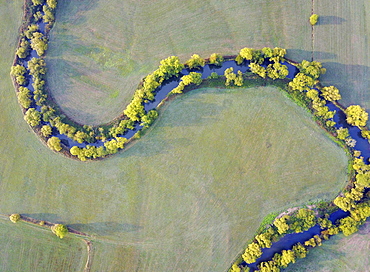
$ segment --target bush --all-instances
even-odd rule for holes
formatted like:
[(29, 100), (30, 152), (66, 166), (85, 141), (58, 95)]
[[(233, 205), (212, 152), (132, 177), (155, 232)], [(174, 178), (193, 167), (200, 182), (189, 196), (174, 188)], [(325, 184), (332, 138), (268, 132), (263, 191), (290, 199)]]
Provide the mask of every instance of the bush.
[(309, 19), (311, 25), (313, 26), (317, 24), (319, 17), (320, 16), (316, 14), (312, 14)]
[(68, 228), (65, 225), (61, 224), (57, 224), (53, 226), (52, 225), (51, 229), (53, 233), (57, 236), (62, 239), (68, 232)]
[(20, 219), (21, 218), (20, 214), (13, 214), (9, 216), (10, 221), (14, 223), (17, 223)]

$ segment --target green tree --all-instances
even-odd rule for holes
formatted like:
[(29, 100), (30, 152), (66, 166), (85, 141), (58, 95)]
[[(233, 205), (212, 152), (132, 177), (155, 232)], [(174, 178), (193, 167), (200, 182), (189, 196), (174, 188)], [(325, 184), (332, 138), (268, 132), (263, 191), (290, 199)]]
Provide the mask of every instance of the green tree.
[(256, 243), (252, 242), (254, 243), (249, 244), (244, 253), (242, 256), (243, 260), (248, 264), (255, 262), (262, 254), (262, 252), (260, 246)]
[(344, 140), (350, 136), (347, 128), (344, 128), (343, 127), (339, 128), (337, 131), (336, 129), (337, 134), (337, 138), (343, 140)]
[(28, 67), (30, 75), (32, 75), (34, 79), (39, 78), (46, 74), (46, 64), (44, 60), (40, 58), (33, 58), (29, 61), (28, 62)]
[(257, 63), (250, 63), (249, 66), (251, 70), (251, 72), (258, 75), (263, 78), (267, 77), (266, 76), (266, 69), (262, 66)]
[[(48, 43), (47, 39), (42, 32), (35, 32), (34, 31), (33, 36), (31, 39), (31, 48), (37, 51), (38, 56), (43, 56), (48, 47)], [(44, 17), (45, 19), (45, 16)]]
[(211, 55), (209, 59), (209, 63), (217, 66), (222, 66), (222, 65), (224, 61), (224, 59), (222, 55), (215, 53), (211, 54)]
[(299, 64), (296, 66), (300, 69), (300, 73), (302, 73), (315, 79), (319, 78), (320, 75), (325, 73), (326, 71), (326, 69), (321, 66), (323, 65), (319, 62), (315, 61), (310, 62), (306, 60), (304, 60)]
[(161, 77), (165, 80), (168, 79), (173, 76), (177, 76), (181, 71), (183, 68), (184, 70), (184, 65), (180, 62), (179, 58), (175, 56), (171, 56), (161, 61), (160, 64), (159, 68), (156, 70), (156, 74)]
[(309, 19), (311, 25), (313, 26), (317, 24), (319, 17), (320, 16), (316, 14), (312, 14)]
[(25, 67), (21, 65), (16, 65), (11, 67), (11, 73), (10, 71), (11, 76), (14, 76), (16, 81), (19, 85), (26, 85), (27, 82), (26, 79), (25, 75), (27, 71)]
[(348, 236), (358, 231), (358, 227), (360, 223), (356, 221), (356, 220), (349, 216), (341, 219), (340, 220), (339, 229), (342, 231), (345, 236)]
[(43, 5), (45, 2), (45, 0), (32, 0), (32, 1), (35, 6), (39, 5)]
[(270, 64), (268, 65), (266, 70), (267, 74), (267, 76), (273, 79), (273, 80), (278, 79), (283, 79), (287, 77), (289, 73), (287, 66), (285, 65), (280, 64), (279, 62), (274, 62), (276, 63)]
[(42, 133), (44, 137), (49, 137), (52, 133), (52, 128), (48, 125), (43, 125), (41, 128), (41, 133)]
[(17, 93), (18, 102), (20, 103), (23, 108), (28, 109), (31, 105), (32, 101), (31, 98), (31, 94), (29, 89), (25, 87), (20, 86)]
[(141, 121), (143, 122), (140, 124), (146, 128), (150, 126), (158, 117), (158, 112), (154, 109), (150, 111), (147, 114), (142, 117)]
[(290, 216), (286, 215), (283, 216), (275, 219), (273, 224), (277, 229), (279, 234), (284, 234), (289, 230), (289, 226), (287, 222), (290, 218)]
[(193, 54), (191, 58), (186, 62), (186, 65), (191, 69), (199, 69), (205, 65), (205, 60), (202, 58), (197, 54)]
[(297, 243), (299, 244), (294, 245), (292, 249), (296, 258), (305, 258), (307, 254), (308, 251), (307, 250), (301, 243)]
[(47, 4), (51, 9), (55, 9), (57, 6), (57, 1), (55, 0), (47, 0)]
[(61, 142), (59, 138), (54, 136), (50, 138), (47, 141), (47, 146), (52, 150), (58, 151), (58, 153), (61, 149), (62, 150), (61, 144), (60, 144)]
[(345, 111), (344, 111), (347, 117), (347, 123), (354, 126), (362, 127), (366, 126), (366, 123), (368, 119), (368, 114), (361, 106), (357, 105), (352, 105), (348, 107), (347, 107)]
[(68, 229), (65, 225), (61, 224), (55, 224), (55, 225), (51, 227), (52, 232), (61, 239), (65, 237), (68, 233)]
[(341, 96), (338, 89), (337, 88), (333, 86), (328, 86), (330, 87), (323, 87), (321, 90), (322, 96), (323, 96), (325, 100), (330, 101), (336, 101), (341, 99)]
[(290, 81), (288, 85), (294, 90), (302, 91), (306, 90), (307, 91), (315, 84), (315, 80), (313, 78), (302, 73), (298, 73), (294, 78), (292, 81)]
[(20, 219), (21, 218), (20, 214), (11, 214), (9, 217), (10, 221), (14, 223), (17, 223)]
[(24, 120), (31, 126), (35, 126), (39, 125), (39, 124), (41, 120), (41, 113), (39, 112), (34, 108), (29, 108), (26, 112), (24, 116)]
[(30, 44), (25, 38), (22, 38), (19, 46), (16, 52), (17, 56), (20, 58), (26, 58), (29, 54), (31, 49)]

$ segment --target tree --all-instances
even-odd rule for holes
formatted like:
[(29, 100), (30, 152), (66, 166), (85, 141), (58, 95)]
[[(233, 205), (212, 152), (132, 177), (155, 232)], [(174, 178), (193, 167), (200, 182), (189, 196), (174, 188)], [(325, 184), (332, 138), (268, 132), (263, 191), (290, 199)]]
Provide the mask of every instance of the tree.
[(32, 0), (32, 1), (35, 6), (39, 5), (43, 5), (45, 2), (45, 0)]
[(40, 58), (33, 58), (29, 61), (28, 62), (28, 67), (30, 75), (32, 75), (34, 79), (39, 78), (46, 74), (46, 64), (44, 60)]
[(36, 50), (36, 51), (39, 57), (40, 56), (44, 55), (44, 54), (48, 47), (47, 39), (42, 32), (35, 32), (34, 31), (33, 36), (31, 39), (31, 45), (32, 49)]
[(28, 88), (20, 86), (17, 93), (18, 102), (20, 103), (23, 108), (28, 109), (31, 105), (32, 102), (31, 97), (30, 90)]
[(314, 211), (307, 209), (303, 209), (303, 208), (298, 210), (297, 214), (293, 217), (293, 222), (290, 227), (293, 230), (298, 233), (301, 232), (305, 231), (312, 227), (316, 224), (316, 218), (314, 214)]
[(249, 66), (251, 70), (251, 72), (258, 75), (263, 78), (267, 77), (266, 76), (266, 69), (262, 66), (257, 63), (250, 63)]
[(254, 238), (256, 239), (258, 244), (259, 244), (261, 248), (270, 248), (272, 244), (271, 239), (271, 235), (270, 235), (267, 233), (263, 233), (258, 235)]
[(349, 216), (341, 219), (340, 220), (339, 229), (342, 231), (345, 236), (348, 236), (358, 231), (358, 227), (360, 223), (353, 219), (353, 218)]
[(193, 54), (191, 58), (186, 62), (186, 65), (191, 69), (199, 69), (205, 65), (205, 60), (202, 58), (197, 54)]
[(341, 99), (341, 96), (338, 89), (337, 88), (333, 86), (328, 86), (330, 87), (323, 87), (321, 90), (322, 96), (323, 96), (325, 100), (330, 101), (336, 101)]
[(30, 47), (30, 43), (24, 38), (22, 38), (21, 42), (18, 49), (17, 49), (16, 53), (19, 58), (26, 58), (28, 56), (31, 49)]
[(345, 111), (344, 111), (347, 117), (347, 123), (354, 126), (362, 127), (366, 126), (366, 123), (368, 119), (368, 114), (361, 106), (357, 105), (352, 105), (348, 107), (347, 107)]
[(158, 116), (158, 112), (157, 111), (153, 109), (154, 110), (149, 111), (146, 115), (143, 116), (141, 120), (142, 120), (142, 121), (141, 125), (147, 128), (148, 127), (156, 120)]
[(273, 223), (278, 230), (278, 233), (281, 234), (285, 234), (289, 229), (289, 225), (287, 224), (287, 220), (291, 219), (289, 215), (285, 215), (279, 218), (275, 219), (274, 223)]
[(294, 90), (298, 90), (302, 92), (302, 91), (306, 90), (307, 91), (315, 84), (315, 80), (313, 78), (302, 73), (298, 73), (294, 78), (292, 81), (290, 81), (288, 85)]
[(280, 266), (284, 268), (285, 268), (291, 263), (295, 263), (296, 260), (294, 252), (291, 250), (282, 250), (281, 258), (280, 262)]
[(312, 14), (309, 19), (311, 25), (313, 26), (317, 24), (319, 17), (320, 16), (316, 14)]
[(344, 140), (350, 136), (347, 128), (344, 128), (343, 127), (339, 128), (337, 131), (336, 129), (337, 134), (337, 138), (341, 140)]
[(52, 9), (48, 6), (44, 5), (43, 7), (44, 17), (43, 15), (43, 20), (47, 23), (53, 23), (55, 20), (54, 12), (53, 9)]
[(211, 54), (211, 55), (209, 59), (209, 63), (217, 66), (222, 66), (222, 65), (224, 61), (224, 59), (222, 55), (215, 53)]
[(9, 217), (10, 221), (14, 223), (17, 223), (20, 219), (21, 218), (20, 214), (11, 214)]
[(41, 116), (40, 112), (39, 112), (34, 108), (29, 108), (26, 112), (24, 116), (24, 120), (31, 126), (35, 126), (39, 125), (39, 124), (41, 120)]
[(307, 250), (301, 243), (297, 243), (299, 244), (294, 245), (292, 249), (294, 253), (297, 258), (305, 258), (307, 254)]
[(320, 75), (325, 73), (326, 71), (326, 69), (321, 66), (323, 65), (319, 62), (315, 61), (310, 62), (306, 60), (304, 60), (299, 64), (296, 66), (300, 69), (300, 73), (302, 73), (315, 79), (319, 78)]
[(268, 262), (262, 262), (258, 265), (259, 269), (260, 272), (280, 272), (280, 270), (275, 262), (271, 261), (266, 261)]
[(164, 80), (168, 79), (173, 76), (177, 76), (184, 67), (184, 66), (180, 61), (178, 57), (174, 56), (171, 56), (161, 61), (160, 64), (159, 68), (155, 72), (159, 75), (157, 76), (163, 77)]
[(253, 242), (254, 243), (249, 244), (244, 253), (242, 256), (243, 260), (248, 264), (255, 262), (262, 254), (261, 248), (260, 247), (257, 243)]
[(42, 133), (44, 137), (49, 137), (52, 133), (52, 128), (48, 125), (43, 125), (41, 128), (41, 133)]
[(285, 65), (280, 64), (279, 62), (274, 62), (276, 63), (270, 64), (268, 65), (266, 70), (267, 72), (267, 76), (273, 79), (274, 80), (280, 78), (278, 79), (283, 79), (287, 77), (289, 73), (287, 66)]
[(61, 140), (57, 137), (54, 136), (50, 138), (47, 141), (47, 146), (52, 150), (58, 151), (58, 152), (63, 149), (62, 148), (60, 144)]
[(145, 113), (144, 107), (142, 99), (136, 96), (135, 95), (133, 99), (124, 111), (124, 113), (130, 120), (135, 121), (140, 121), (141, 118)]
[(237, 75), (234, 73), (233, 72), (233, 68), (231, 67), (225, 70), (224, 74), (226, 78), (226, 80), (225, 85), (228, 86), (232, 85), (241, 86), (243, 85), (243, 76), (242, 72), (238, 70)]
[(51, 227), (52, 232), (61, 239), (65, 237), (64, 236), (68, 233), (68, 229), (65, 225), (61, 224), (55, 224), (55, 225)]
[(20, 65), (16, 65), (11, 67), (11, 73), (10, 71), (11, 76), (14, 76), (16, 81), (19, 85), (26, 85), (27, 81), (26, 80), (25, 73), (26, 75), (27, 70), (24, 66)]
[(55, 9), (57, 6), (57, 1), (55, 0), (47, 0), (47, 4), (51, 9)]

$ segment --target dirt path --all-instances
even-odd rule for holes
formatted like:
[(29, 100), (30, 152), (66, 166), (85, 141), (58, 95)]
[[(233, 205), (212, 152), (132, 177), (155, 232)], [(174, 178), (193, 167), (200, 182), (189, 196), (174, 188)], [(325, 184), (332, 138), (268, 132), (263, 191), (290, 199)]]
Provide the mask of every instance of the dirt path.
[(87, 259), (84, 270), (84, 272), (90, 272), (91, 270), (92, 259), (93, 253), (93, 246), (91, 241), (87, 239), (83, 239), (86, 244), (87, 248), (87, 254), (88, 252)]

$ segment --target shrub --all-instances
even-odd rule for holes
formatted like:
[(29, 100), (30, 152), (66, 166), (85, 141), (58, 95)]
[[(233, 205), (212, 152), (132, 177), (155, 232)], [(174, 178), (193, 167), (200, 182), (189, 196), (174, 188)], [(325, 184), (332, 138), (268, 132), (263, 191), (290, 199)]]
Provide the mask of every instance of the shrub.
[(309, 19), (311, 25), (313, 26), (317, 24), (319, 17), (320, 16), (316, 14), (312, 14)]
[(10, 221), (14, 223), (17, 223), (20, 219), (21, 218), (20, 214), (11, 214), (9, 217)]
[(52, 225), (51, 229), (53, 233), (57, 236), (62, 239), (68, 232), (68, 230), (66, 226), (62, 224), (57, 224), (53, 226)]

